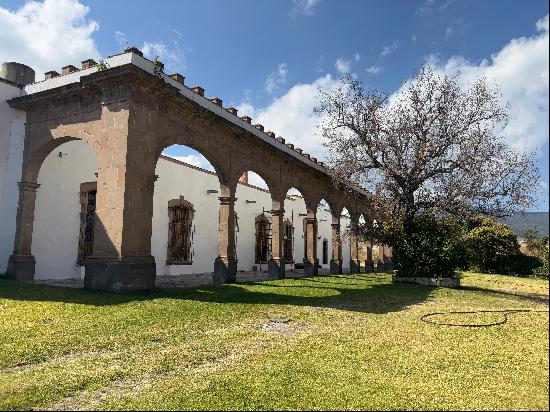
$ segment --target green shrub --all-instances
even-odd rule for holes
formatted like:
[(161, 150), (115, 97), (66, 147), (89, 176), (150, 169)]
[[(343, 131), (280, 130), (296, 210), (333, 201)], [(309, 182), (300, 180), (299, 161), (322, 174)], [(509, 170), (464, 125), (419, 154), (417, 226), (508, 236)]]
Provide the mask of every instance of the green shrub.
[(463, 267), (465, 263), (465, 251), (462, 239), (463, 231), (461, 226), (455, 219), (440, 219), (428, 214), (423, 214), (415, 217), (413, 233), (409, 236), (405, 236), (402, 223), (398, 222), (386, 226), (386, 243), (393, 247), (393, 260), (399, 276), (414, 277), (454, 277), (456, 270)]
[(481, 218), (470, 222), (470, 230), (464, 237), (465, 246), (468, 252), (468, 259), (473, 269), (483, 272), (490, 273), (495, 273), (512, 274), (514, 265), (514, 261), (518, 259), (521, 254), (516, 234), (504, 224), (497, 223), (488, 218)]

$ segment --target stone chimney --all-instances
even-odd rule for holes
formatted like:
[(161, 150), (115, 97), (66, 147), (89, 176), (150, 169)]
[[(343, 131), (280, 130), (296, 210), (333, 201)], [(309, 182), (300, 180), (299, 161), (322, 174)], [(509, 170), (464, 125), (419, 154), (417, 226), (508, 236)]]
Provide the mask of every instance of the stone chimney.
[(191, 92), (192, 91), (197, 94), (204, 97), (204, 91), (205, 91), (202, 87), (198, 86), (195, 86), (191, 88)]
[(243, 173), (239, 179), (239, 182), (244, 184), (248, 184), (248, 171), (247, 171)]
[(97, 65), (97, 63), (92, 59), (88, 59), (81, 62), (82, 66), (82, 70), (88, 69), (93, 67)]
[(55, 71), (49, 71), (45, 73), (45, 80), (51, 79), (59, 76), (59, 73)]
[(214, 97), (210, 99), (212, 103), (213, 103), (218, 106), (222, 107), (222, 105), (223, 101), (217, 97)]
[(169, 76), (178, 83), (182, 85), (184, 85), (184, 83), (185, 77), (179, 74), (179, 73), (175, 73)]
[(72, 73), (77, 71), (80, 70), (73, 65), (67, 65), (62, 68), (62, 75), (64, 75)]

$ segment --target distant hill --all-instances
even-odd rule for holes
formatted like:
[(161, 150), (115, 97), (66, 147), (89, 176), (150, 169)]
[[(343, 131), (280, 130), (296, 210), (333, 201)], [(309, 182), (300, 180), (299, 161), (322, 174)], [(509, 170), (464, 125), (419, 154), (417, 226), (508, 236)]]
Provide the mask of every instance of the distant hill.
[(510, 217), (498, 220), (506, 224), (521, 238), (527, 229), (531, 229), (535, 231), (537, 238), (549, 236), (549, 212), (527, 212), (515, 215)]

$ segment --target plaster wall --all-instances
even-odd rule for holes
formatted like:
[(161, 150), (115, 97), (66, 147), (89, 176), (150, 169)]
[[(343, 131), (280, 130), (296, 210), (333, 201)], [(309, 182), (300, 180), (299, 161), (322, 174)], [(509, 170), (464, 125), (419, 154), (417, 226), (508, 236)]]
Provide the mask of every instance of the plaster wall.
[[(207, 189), (219, 191), (219, 182), (216, 175), (179, 162), (160, 157), (156, 167), (158, 178), (156, 182), (153, 203), (152, 253), (155, 258), (157, 276), (199, 273), (212, 273), (215, 259), (218, 253), (219, 193), (207, 193)], [(71, 141), (60, 146), (45, 159), (39, 174), (34, 227), (32, 248), (36, 261), (36, 279), (57, 279), (82, 277), (84, 270), (76, 264), (80, 221), (80, 203), (79, 192), (81, 183), (96, 180), (97, 164), (94, 151), (87, 143), (80, 141)], [(235, 209), (238, 217), (237, 250), (238, 270), (251, 271), (255, 265), (258, 270), (267, 270), (267, 266), (255, 264), (255, 218), (264, 211), (269, 219), (272, 206), (270, 194), (264, 190), (246, 185), (239, 184), (237, 188)], [(195, 230), (193, 245), (193, 263), (189, 265), (166, 265), (168, 229), (168, 201), (181, 196), (192, 203), (195, 210), (193, 223)], [(302, 262), (304, 252), (303, 221), (306, 208), (304, 200), (299, 196), (285, 199), (285, 218), (294, 222), (294, 257), (296, 262)], [(318, 228), (317, 253), (320, 265), (322, 261), (322, 239), (328, 239), (328, 263), (330, 262), (332, 242), (331, 237), (331, 212), (322, 206), (317, 209)], [(9, 219), (13, 227), (9, 242), (13, 243), (17, 197)], [(349, 267), (349, 245), (343, 245), (343, 268)], [(2, 262), (6, 262), (11, 252), (11, 247), (2, 252)], [(344, 230), (348, 220), (342, 219), (342, 230)]]
[(6, 100), (22, 95), (22, 90), (18, 87), (0, 81), (0, 273), (4, 273), (7, 268), (8, 260), (13, 250), (16, 222), (16, 216), (19, 190), (17, 182), (21, 179), (23, 152), (23, 145), (25, 129), (25, 113), (9, 107)]

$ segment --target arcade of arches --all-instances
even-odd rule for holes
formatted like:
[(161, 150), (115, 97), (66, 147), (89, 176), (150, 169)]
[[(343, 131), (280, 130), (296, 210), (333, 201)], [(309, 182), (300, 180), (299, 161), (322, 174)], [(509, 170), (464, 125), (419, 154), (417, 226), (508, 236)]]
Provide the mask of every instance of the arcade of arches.
[[(237, 264), (235, 242), (235, 205), (237, 184), (244, 171), (254, 170), (266, 181), (272, 201), (271, 211), (256, 220), (256, 260), (267, 264), (270, 279), (284, 277), (285, 259), (295, 260), (300, 257), (292, 256), (295, 226), (284, 220), (284, 201), (289, 188), (297, 187), (303, 196), (307, 210), (304, 222), (304, 271), (315, 276), (318, 267), (316, 210), (321, 199), (325, 200), (332, 214), (332, 255), (330, 259), (331, 273), (342, 272), (342, 247), (340, 237), (340, 219), (343, 209), (347, 208), (353, 227), (361, 214), (367, 217), (369, 208), (366, 193), (360, 189), (344, 194), (335, 189), (324, 165), (271, 132), (264, 133), (262, 125), (252, 125), (249, 117), (238, 118), (236, 108), (223, 108), (220, 98), (207, 99), (200, 87), (191, 89), (153, 74), (154, 70), (147, 60), (142, 67), (126, 64), (83, 76), (76, 82), (15, 98), (9, 101), (10, 107), (27, 112), (22, 178), (20, 183), (14, 249), (7, 272), (16, 279), (33, 280), (36, 263), (31, 248), (38, 174), (45, 157), (62, 144), (72, 140), (84, 140), (94, 149), (98, 164), (97, 180), (81, 187), (82, 222), (79, 243), (79, 258), (85, 266), (85, 288), (119, 291), (151, 289), (155, 283), (155, 261), (151, 253), (151, 243), (155, 166), (164, 148), (176, 144), (186, 145), (200, 152), (210, 161), (219, 179), (219, 227), (218, 256), (213, 258), (215, 283), (235, 282)], [(167, 261), (182, 264), (192, 261), (190, 246), (192, 239), (193, 205), (180, 197), (167, 204), (169, 216)], [(351, 239), (352, 271), (360, 271), (360, 249), (357, 239)], [(372, 261), (372, 252), (367, 252), (366, 261)], [(329, 259), (325, 251), (321, 259)]]

